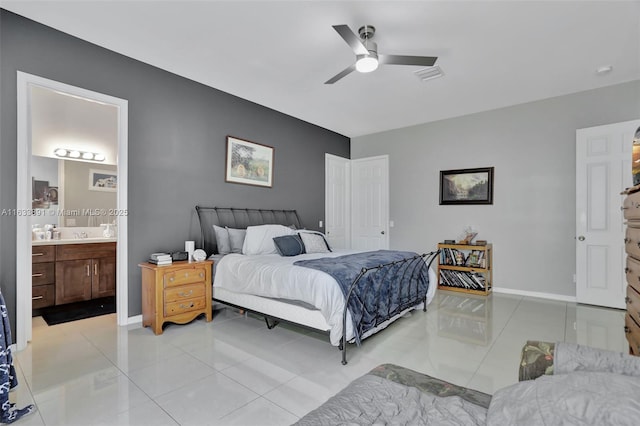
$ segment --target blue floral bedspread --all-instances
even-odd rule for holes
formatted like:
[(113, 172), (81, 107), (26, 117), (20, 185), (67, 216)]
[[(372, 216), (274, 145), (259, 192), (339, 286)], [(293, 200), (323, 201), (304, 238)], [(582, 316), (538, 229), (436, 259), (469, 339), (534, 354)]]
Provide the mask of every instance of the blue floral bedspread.
[[(416, 253), (404, 251), (379, 250), (375, 251), (351, 254), (338, 257), (296, 261), (295, 265), (319, 270), (332, 276), (338, 283), (343, 293), (347, 297), (352, 284), (362, 270), (395, 262), (378, 270), (369, 271), (358, 283), (349, 299), (347, 307), (351, 315), (354, 327), (356, 344), (360, 344), (361, 338), (363, 334), (405, 310), (416, 305), (424, 300), (429, 286), (428, 268), (423, 258)], [(398, 262), (409, 258), (413, 260), (407, 262)]]

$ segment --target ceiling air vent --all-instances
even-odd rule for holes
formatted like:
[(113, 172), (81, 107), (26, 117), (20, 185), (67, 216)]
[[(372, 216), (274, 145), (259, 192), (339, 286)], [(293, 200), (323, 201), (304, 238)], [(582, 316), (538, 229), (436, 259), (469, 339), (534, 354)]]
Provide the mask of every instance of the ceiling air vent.
[(414, 72), (414, 73), (420, 80), (425, 81), (437, 78), (443, 76), (444, 74), (442, 70), (439, 66), (433, 66), (431, 67), (424, 68)]

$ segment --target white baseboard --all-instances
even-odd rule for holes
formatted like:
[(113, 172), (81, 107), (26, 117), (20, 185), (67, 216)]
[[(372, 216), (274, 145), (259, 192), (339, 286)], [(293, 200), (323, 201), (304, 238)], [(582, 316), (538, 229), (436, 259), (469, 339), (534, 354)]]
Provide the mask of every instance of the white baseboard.
[(548, 299), (566, 302), (571, 302), (576, 303), (577, 301), (576, 297), (572, 296), (562, 295), (550, 293), (536, 292), (504, 288), (499, 288), (495, 287), (491, 290), (496, 293), (510, 294), (515, 295)]
[(136, 316), (128, 317), (127, 322), (127, 323), (123, 325), (132, 325), (142, 323), (142, 315), (138, 315)]

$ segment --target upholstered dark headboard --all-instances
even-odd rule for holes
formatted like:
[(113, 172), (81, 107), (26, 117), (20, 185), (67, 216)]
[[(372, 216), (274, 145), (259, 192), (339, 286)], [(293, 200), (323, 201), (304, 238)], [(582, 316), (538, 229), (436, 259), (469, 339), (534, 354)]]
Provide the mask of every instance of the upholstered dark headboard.
[(253, 209), (218, 207), (209, 207), (197, 205), (195, 208), (199, 219), (201, 230), (201, 242), (200, 247), (203, 247), (207, 254), (217, 253), (217, 247), (213, 225), (232, 228), (244, 229), (250, 226), (269, 224), (279, 224), (287, 226), (295, 226), (298, 230), (303, 227), (296, 210)]

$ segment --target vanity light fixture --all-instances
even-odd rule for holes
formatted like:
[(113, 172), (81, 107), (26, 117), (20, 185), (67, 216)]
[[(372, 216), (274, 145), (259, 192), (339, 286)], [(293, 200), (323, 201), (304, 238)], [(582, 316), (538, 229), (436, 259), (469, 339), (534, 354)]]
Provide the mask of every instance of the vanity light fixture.
[(103, 154), (77, 150), (71, 150), (62, 148), (58, 148), (54, 150), (54, 154), (59, 157), (65, 158), (80, 159), (92, 161), (104, 161), (105, 157)]

